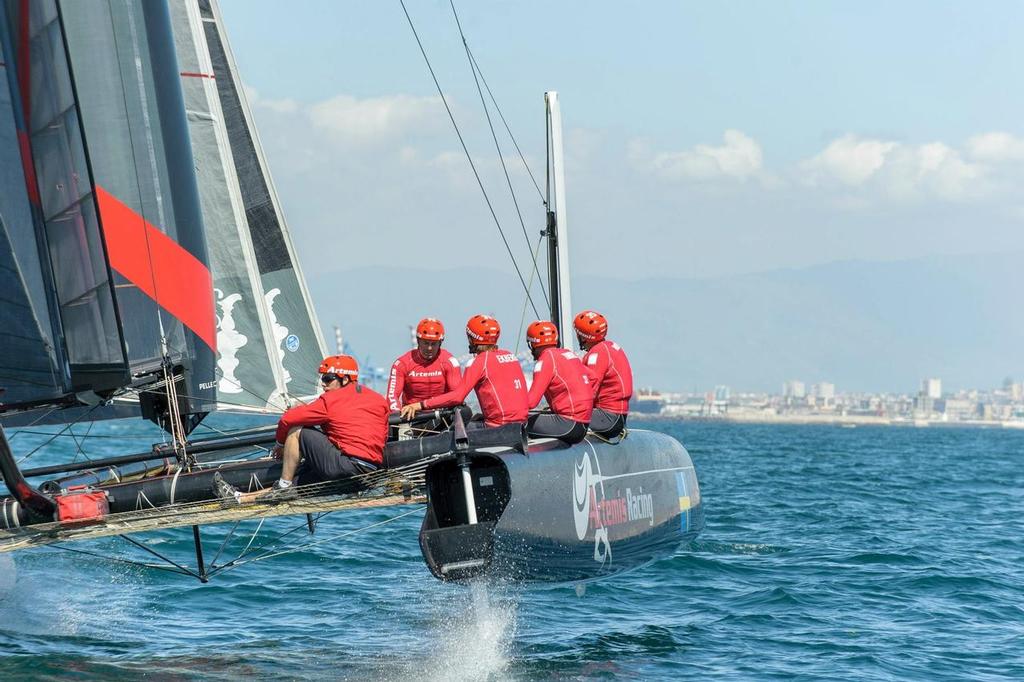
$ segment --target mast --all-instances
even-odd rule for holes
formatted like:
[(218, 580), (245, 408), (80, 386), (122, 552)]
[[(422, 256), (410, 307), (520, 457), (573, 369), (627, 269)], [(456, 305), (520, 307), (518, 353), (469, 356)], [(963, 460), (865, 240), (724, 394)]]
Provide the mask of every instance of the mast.
[(545, 93), (548, 160), (547, 228), (545, 234), (548, 239), (549, 284), (551, 311), (551, 319), (558, 328), (560, 347), (567, 347), (566, 338), (572, 328), (572, 310), (571, 306), (568, 239), (565, 199), (564, 165), (561, 118), (557, 92), (551, 91)]

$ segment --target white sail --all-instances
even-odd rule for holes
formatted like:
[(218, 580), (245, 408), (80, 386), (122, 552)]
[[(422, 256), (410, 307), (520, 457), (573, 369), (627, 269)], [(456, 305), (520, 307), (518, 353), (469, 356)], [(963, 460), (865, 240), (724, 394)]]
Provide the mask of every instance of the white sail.
[(253, 408), (281, 411), (292, 401), (314, 395), (318, 388), (315, 370), (326, 349), (291, 242), (221, 26), (217, 5), (206, 0), (173, 0), (172, 5), (176, 43), (211, 256), (217, 307), (218, 331), (218, 396), (221, 409)]

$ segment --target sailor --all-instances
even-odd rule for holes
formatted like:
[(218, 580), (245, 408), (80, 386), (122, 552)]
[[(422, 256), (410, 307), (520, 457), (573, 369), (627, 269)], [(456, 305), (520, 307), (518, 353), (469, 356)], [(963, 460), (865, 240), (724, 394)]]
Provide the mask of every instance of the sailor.
[(444, 394), (405, 405), (401, 412), (403, 418), (413, 417), (420, 410), (454, 406), (462, 403), (470, 392), (475, 390), (481, 408), (483, 425), (490, 427), (526, 421), (528, 416), (526, 380), (516, 356), (507, 350), (498, 348), (497, 343), (500, 336), (500, 325), (494, 317), (480, 314), (470, 318), (465, 328), (470, 352), (474, 356), (467, 365), (460, 384)]
[(423, 318), (416, 327), (416, 347), (395, 360), (391, 369), (386, 394), (391, 411), (398, 412), (405, 405), (445, 393), (461, 383), (461, 374), (459, 362), (451, 353), (441, 347), (445, 336), (443, 324), (435, 318)]
[(550, 411), (534, 413), (529, 416), (527, 429), (530, 436), (558, 438), (570, 444), (581, 442), (586, 435), (593, 405), (593, 393), (590, 383), (590, 378), (580, 359), (572, 351), (558, 347), (558, 330), (551, 321), (534, 321), (527, 329), (527, 341), (536, 360), (532, 382), (528, 395), (531, 410), (538, 405), (542, 397), (546, 398)]
[(356, 359), (345, 354), (326, 357), (318, 368), (324, 392), (313, 402), (291, 408), (280, 417), (276, 433), (277, 442), (271, 454), (283, 460), (281, 477), (273, 487), (251, 493), (238, 493), (219, 476), (215, 476), (217, 492), (223, 498), (233, 497), (240, 502), (248, 502), (272, 491), (286, 490), (293, 486), (345, 478), (373, 471), (383, 464), (383, 453), (388, 427), (388, 403), (382, 396), (358, 382), (358, 365)]
[(590, 423), (590, 430), (601, 437), (614, 438), (623, 433), (628, 412), (628, 404), (632, 394), (632, 371), (625, 353), (618, 344), (606, 339), (608, 324), (606, 318), (598, 312), (588, 310), (580, 313), (574, 318), (574, 326), (581, 349), (585, 352), (583, 363), (591, 377), (594, 402)]

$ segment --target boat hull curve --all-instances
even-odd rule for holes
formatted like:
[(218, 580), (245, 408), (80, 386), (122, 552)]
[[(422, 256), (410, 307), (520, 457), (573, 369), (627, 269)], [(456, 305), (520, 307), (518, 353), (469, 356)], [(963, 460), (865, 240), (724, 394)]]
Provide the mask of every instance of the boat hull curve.
[(427, 472), (428, 507), (419, 539), (426, 563), (436, 577), (446, 580), (462, 580), (482, 575), (525, 581), (574, 582), (606, 577), (672, 554), (683, 544), (694, 539), (704, 525), (698, 480), (690, 456), (680, 443), (666, 434), (634, 429), (621, 443), (610, 444), (592, 438), (571, 447), (552, 440), (531, 446), (528, 455), (510, 452), (475, 452), (468, 455), (478, 523), (469, 526), (457, 461), (453, 458), (433, 464)]

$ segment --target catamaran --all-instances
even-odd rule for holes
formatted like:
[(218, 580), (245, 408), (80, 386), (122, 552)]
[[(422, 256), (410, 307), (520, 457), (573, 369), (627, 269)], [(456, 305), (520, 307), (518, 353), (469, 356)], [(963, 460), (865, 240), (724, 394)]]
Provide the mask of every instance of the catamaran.
[[(387, 444), (384, 468), (355, 478), (301, 486), (289, 500), (268, 496), (245, 506), (215, 497), (214, 474), (245, 491), (266, 487), (280, 476), (280, 464), (267, 455), (274, 427), (259, 427), (206, 438), (191, 437), (210, 411), (275, 414), (318, 393), (311, 371), (327, 352), (215, 0), (1, 0), (0, 5), (0, 164), (6, 189), (0, 196), (0, 389), (0, 422), (7, 427), (133, 417), (150, 420), (166, 431), (170, 440), (139, 453), (23, 469), (0, 428), (0, 473), (10, 494), (0, 498), (0, 552), (116, 535), (165, 562), (163, 568), (207, 580), (218, 572), (245, 563), (252, 541), (234, 559), (220, 564), (204, 559), (201, 526), (302, 514), (311, 533), (323, 513), (378, 506), (427, 505), (419, 538), (426, 565), (438, 579), (461, 580), (486, 575), (545, 581), (583, 581), (626, 570), (673, 552), (699, 532), (704, 522), (699, 487), (690, 457), (681, 444), (667, 435), (634, 429), (616, 443), (590, 437), (573, 447), (554, 439), (528, 439), (521, 424), (466, 432), (458, 412), (422, 416), (451, 419), (451, 431)], [(545, 94), (550, 180), (545, 212), (551, 317), (565, 338), (572, 326), (560, 111), (556, 92)], [(144, 540), (147, 530), (192, 528), (196, 566), (162, 555)]]

